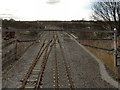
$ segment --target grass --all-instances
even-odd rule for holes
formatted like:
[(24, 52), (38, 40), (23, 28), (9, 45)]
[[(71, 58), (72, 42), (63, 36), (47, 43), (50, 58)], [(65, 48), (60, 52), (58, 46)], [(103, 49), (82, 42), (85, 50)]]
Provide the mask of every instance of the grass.
[[(114, 57), (113, 52), (105, 51), (100, 49), (90, 48), (92, 47), (88, 47), (86, 48), (90, 51), (97, 57), (105, 64), (107, 65), (110, 70), (112, 70), (115, 74), (119, 73), (117, 71), (117, 69), (114, 65)], [(95, 41), (91, 40), (80, 40), (81, 45), (82, 44), (85, 44), (97, 47), (108, 49), (113, 49), (113, 43), (112, 39), (111, 41), (107, 40), (98, 40), (100, 41), (96, 40), (98, 41), (94, 40)]]
[(79, 41), (83, 44), (85, 44), (97, 47), (108, 49), (113, 49), (113, 45), (114, 45), (112, 40), (81, 40)]
[(88, 50), (89, 50), (96, 56), (104, 63), (108, 66), (108, 68), (114, 72), (115, 74), (119, 73), (117, 71), (117, 69), (114, 65), (114, 56), (107, 53), (102, 50), (95, 49), (93, 48), (88, 48), (87, 46)]

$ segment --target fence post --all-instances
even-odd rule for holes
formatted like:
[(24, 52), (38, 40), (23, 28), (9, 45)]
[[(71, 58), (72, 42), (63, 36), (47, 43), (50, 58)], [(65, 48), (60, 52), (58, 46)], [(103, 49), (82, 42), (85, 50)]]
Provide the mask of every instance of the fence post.
[(118, 29), (114, 28), (114, 62), (115, 68), (117, 65), (117, 30)]

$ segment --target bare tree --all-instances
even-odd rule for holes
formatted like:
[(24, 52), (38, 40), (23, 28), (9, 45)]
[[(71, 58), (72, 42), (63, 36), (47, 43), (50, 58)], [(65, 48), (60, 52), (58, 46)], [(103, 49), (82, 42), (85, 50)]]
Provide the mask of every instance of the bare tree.
[(103, 25), (106, 29), (113, 30), (113, 28), (117, 28), (119, 33), (120, 33), (120, 1), (118, 0), (100, 0), (96, 2), (95, 1), (92, 8), (93, 12), (93, 13), (92, 17), (96, 20), (100, 20), (104, 21), (104, 25)]

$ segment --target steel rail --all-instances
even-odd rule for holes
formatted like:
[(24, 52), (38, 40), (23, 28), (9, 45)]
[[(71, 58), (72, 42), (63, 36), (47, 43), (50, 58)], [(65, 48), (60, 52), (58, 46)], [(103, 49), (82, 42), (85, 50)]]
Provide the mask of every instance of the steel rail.
[(55, 60), (54, 58), (55, 64), (55, 87), (58, 88), (59, 88), (58, 75), (58, 71), (57, 62), (57, 58), (56, 47), (56, 43), (55, 41), (54, 48), (54, 54)]
[(48, 60), (48, 58), (52, 50), (53, 46), (55, 43), (56, 39), (54, 39), (55, 37), (53, 38), (54, 40), (52, 44), (51, 43), (50, 48), (47, 54), (44, 55), (43, 62), (39, 75), (37, 80), (36, 87), (35, 86), (36, 90), (37, 90), (42, 87), (40, 87), (40, 86), (42, 79), (43, 74), (45, 69), (46, 64)]
[[(70, 89), (74, 90), (72, 89), (74, 89), (74, 86), (71, 76), (67, 63), (66, 59), (64, 55), (63, 49), (61, 44), (59, 38), (57, 40), (57, 41), (59, 45), (61, 53), (62, 54), (65, 67), (67, 75), (70, 85)], [(56, 36), (58, 37), (58, 35)]]
[[(43, 65), (45, 64), (45, 60), (47, 53), (49, 45), (48, 47), (47, 45), (47, 49), (45, 51), (42, 63), (42, 66), (41, 65), (42, 69), (40, 71), (39, 75), (43, 75), (42, 74), (43, 70), (43, 68), (45, 68)], [(41, 80), (41, 79), (38, 75), (37, 83), (36, 84), (36, 88), (35, 86), (36, 90), (40, 87), (39, 86), (38, 82), (42, 81)], [(41, 77), (42, 77), (43, 76), (41, 76)]]
[[(47, 43), (47, 45), (45, 47), (44, 46), (45, 45), (45, 39), (40, 48), (39, 52), (38, 53), (34, 61), (33, 61), (32, 65), (30, 67), (22, 83), (22, 86), (20, 87), (22, 89), (25, 88), (26, 82), (27, 82), (27, 80), (29, 77), (34, 67), (34, 68), (37, 62), (49, 44), (51, 43), (51, 41)], [(44, 47), (44, 49), (43, 50), (42, 49)], [(41, 52), (41, 50), (43, 51)], [(41, 52), (41, 53), (40, 52)], [(40, 55), (39, 55), (40, 54)]]

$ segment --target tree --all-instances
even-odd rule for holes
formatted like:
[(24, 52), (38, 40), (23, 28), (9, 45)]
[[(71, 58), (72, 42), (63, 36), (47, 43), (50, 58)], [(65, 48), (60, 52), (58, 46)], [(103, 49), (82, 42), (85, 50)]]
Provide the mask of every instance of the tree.
[(103, 27), (108, 30), (109, 28), (109, 30), (113, 30), (113, 28), (117, 28), (117, 29), (120, 34), (120, 1), (118, 0), (100, 0), (96, 2), (95, 1), (92, 7), (93, 13), (92, 17), (96, 20), (101, 20), (105, 23), (102, 24), (104, 24)]
[(11, 18), (9, 21), (14, 22), (15, 20)]

